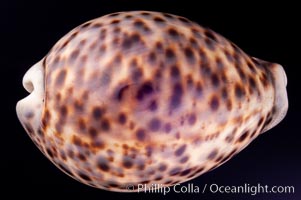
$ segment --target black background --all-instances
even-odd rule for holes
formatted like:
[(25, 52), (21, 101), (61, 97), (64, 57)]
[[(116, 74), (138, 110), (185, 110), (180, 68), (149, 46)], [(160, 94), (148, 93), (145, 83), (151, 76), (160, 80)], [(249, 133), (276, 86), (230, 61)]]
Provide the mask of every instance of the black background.
[[(240, 4), (232, 5), (222, 5), (216, 2), (206, 5), (202, 2), (184, 0), (180, 1), (124, 1), (83, 1), (79, 3), (73, 2), (48, 1), (29, 4), (28, 1), (21, 2), (13, 1), (2, 1), (0, 9), (1, 53), (1, 90), (2, 109), (1, 131), (1, 191), (6, 192), (11, 196), (20, 195), (25, 198), (41, 197), (40, 192), (46, 196), (56, 196), (81, 197), (87, 199), (139, 199), (146, 198), (159, 199), (163, 198), (204, 199), (301, 199), (301, 170), (300, 111), (300, 85), (301, 81), (299, 77), (300, 59), (300, 35), (301, 15), (297, 5), (292, 5), (274, 2), (272, 6), (253, 2), (247, 3), (243, 0)], [(17, 101), (27, 95), (21, 84), (22, 78), (27, 69), (42, 58), (48, 52), (55, 42), (74, 27), (86, 21), (113, 12), (127, 10), (149, 10), (167, 12), (183, 16), (209, 27), (231, 40), (249, 54), (262, 59), (279, 63), (283, 65), (288, 78), (289, 111), (285, 119), (276, 127), (259, 137), (249, 146), (234, 158), (220, 167), (189, 182), (202, 188), (204, 184), (210, 184), (215, 183), (221, 185), (266, 184), (270, 186), (277, 185), (291, 185), (295, 187), (295, 194), (261, 194), (254, 196), (247, 194), (212, 194), (208, 191), (204, 194), (178, 194), (172, 193), (165, 196), (161, 194), (133, 194), (117, 193), (91, 188), (75, 181), (61, 172), (43, 156), (30, 140), (18, 121), (15, 112), (15, 105)]]

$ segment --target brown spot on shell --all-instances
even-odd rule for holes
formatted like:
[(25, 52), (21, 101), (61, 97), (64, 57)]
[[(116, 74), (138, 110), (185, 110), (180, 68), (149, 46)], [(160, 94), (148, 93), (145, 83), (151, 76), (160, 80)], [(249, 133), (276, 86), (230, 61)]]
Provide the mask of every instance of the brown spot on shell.
[(156, 111), (158, 107), (157, 102), (154, 100), (150, 102), (149, 106), (149, 110), (152, 111)]
[(211, 76), (212, 71), (211, 70), (209, 63), (205, 62), (202, 62), (200, 65), (200, 69), (201, 75), (206, 76), (204, 77)]
[(118, 117), (118, 120), (120, 124), (125, 124), (127, 120), (126, 114), (122, 113), (120, 113)]
[(145, 165), (143, 161), (141, 161), (137, 163), (137, 169), (141, 171), (145, 169)]
[(106, 37), (107, 33), (107, 29), (103, 28), (104, 29), (101, 29), (99, 36), (100, 40), (104, 40)]
[(178, 40), (180, 36), (179, 32), (175, 29), (173, 28), (171, 28), (167, 30), (168, 35), (173, 39), (176, 40)]
[(110, 24), (115, 25), (120, 23), (120, 20), (115, 19), (110, 22), (112, 23)]
[(193, 79), (191, 75), (187, 75), (186, 78), (186, 84), (188, 89), (190, 89), (194, 86), (194, 82)]
[(144, 43), (141, 37), (138, 33), (135, 33), (129, 36), (125, 36), (125, 37), (122, 43), (122, 47), (125, 51), (131, 49), (132, 47), (145, 45), (144, 44)]
[(273, 119), (273, 115), (272, 112), (268, 112), (270, 113), (268, 114), (264, 123), (263, 127), (265, 127), (270, 124)]
[(51, 118), (51, 114), (50, 114), (49, 110), (45, 109), (44, 115), (42, 121), (44, 127), (49, 125), (47, 124), (49, 123)]
[(235, 86), (235, 95), (237, 99), (240, 99), (244, 97), (245, 93), (244, 89), (241, 85), (237, 84)]
[(93, 116), (93, 117), (95, 120), (99, 120), (102, 116), (104, 112), (102, 108), (98, 107), (95, 107), (92, 112)]
[(195, 176), (199, 174), (205, 170), (205, 167), (201, 167), (198, 169), (190, 175), (188, 177), (190, 178)]
[(178, 108), (180, 105), (182, 100), (180, 99), (182, 99), (183, 91), (182, 87), (180, 83), (178, 83), (174, 85), (172, 93), (170, 100), (170, 109), (172, 110)]
[(196, 115), (193, 113), (189, 115), (188, 119), (188, 123), (191, 125), (195, 124), (196, 120)]
[(150, 52), (148, 56), (148, 60), (151, 65), (155, 65), (157, 56), (156, 55), (154, 52)]
[(154, 180), (157, 181), (162, 180), (164, 178), (161, 176), (157, 176), (157, 178), (156, 176)]
[(210, 49), (211, 51), (215, 51), (216, 46), (214, 45), (216, 45), (214, 41), (212, 39), (206, 38), (205, 38), (204, 42), (205, 40), (205, 44), (209, 50)]
[(210, 107), (212, 111), (217, 111), (219, 107), (219, 101), (217, 97), (215, 96), (214, 95), (211, 99), (209, 105), (210, 103)]
[(243, 142), (249, 135), (249, 131), (245, 131), (239, 138), (238, 140), (239, 142)]
[(153, 18), (154, 22), (158, 25), (163, 26), (161, 25), (165, 25), (166, 22), (165, 19), (164, 19), (160, 17), (157, 16)]
[(118, 13), (113, 13), (108, 15), (108, 17), (112, 17), (112, 18), (120, 15), (121, 13), (116, 12)]
[(123, 159), (122, 163), (123, 167), (127, 168), (131, 168), (133, 166), (133, 162), (132, 158), (128, 156), (124, 156)]
[(55, 156), (53, 155), (52, 150), (51, 150), (48, 148), (46, 148), (47, 155), (52, 158)]
[(141, 101), (145, 99), (147, 96), (151, 95), (154, 91), (154, 89), (152, 84), (153, 83), (147, 82), (145, 83), (138, 89), (137, 94), (136, 96), (137, 100)]
[(132, 72), (131, 77), (133, 81), (133, 82), (137, 82), (143, 78), (143, 72), (141, 68), (137, 67), (133, 69)]
[(73, 176), (72, 172), (70, 170), (66, 165), (59, 163), (58, 164), (59, 168), (64, 172), (67, 174), (71, 176)]
[(183, 171), (178, 175), (182, 176), (186, 176), (191, 173), (191, 169), (190, 168)]
[(180, 77), (180, 73), (179, 69), (177, 65), (173, 65), (170, 69), (170, 74), (172, 78), (176, 80)]
[(186, 163), (189, 159), (189, 157), (187, 156), (185, 156), (178, 161), (181, 163)]
[(82, 172), (80, 172), (79, 171), (78, 176), (84, 180), (89, 181), (91, 181), (91, 178), (86, 174)]
[(164, 127), (165, 132), (168, 133), (170, 132), (172, 128), (170, 123), (166, 123)]
[(107, 160), (107, 159), (102, 156), (100, 156), (97, 161), (97, 167), (101, 170), (106, 172), (109, 171), (110, 167), (109, 168), (109, 164)]
[(163, 51), (163, 46), (161, 41), (157, 41), (155, 44), (155, 48), (157, 53), (162, 53)]
[(204, 31), (205, 36), (210, 39), (214, 41), (218, 41), (217, 40), (215, 36), (215, 34), (210, 30), (208, 29)]
[(72, 139), (73, 144), (77, 146), (82, 146), (83, 145), (82, 140), (78, 137), (74, 135)]
[(99, 149), (103, 149), (105, 146), (104, 142), (100, 140), (93, 139), (92, 143), (91, 141), (91, 146), (94, 148)]
[(226, 136), (225, 141), (229, 143), (230, 143), (234, 140), (234, 136), (235, 136), (237, 130), (235, 128), (231, 133)]
[(58, 88), (58, 86), (62, 86), (64, 84), (66, 77), (67, 71), (64, 69), (62, 69), (57, 76), (55, 82), (55, 84)]
[(211, 76), (211, 81), (212, 85), (216, 88), (220, 87), (219, 86), (220, 81), (218, 75), (215, 73), (214, 72)]
[(229, 112), (232, 108), (232, 101), (229, 99), (226, 104), (227, 109)]
[(30, 119), (34, 117), (34, 113), (30, 111), (26, 113), (25, 112), (25, 117), (28, 119)]
[(222, 90), (222, 97), (225, 101), (228, 97), (228, 92), (226, 87), (225, 86)]
[(199, 81), (196, 85), (196, 93), (198, 98), (201, 98), (203, 95), (203, 87), (201, 83)]
[(81, 161), (86, 161), (86, 158), (84, 154), (80, 153), (79, 152), (78, 157)]
[(165, 58), (167, 62), (174, 62), (176, 58), (174, 51), (170, 48), (168, 48), (167, 50), (166, 48), (165, 54)]
[(218, 153), (218, 151), (219, 150), (215, 149), (211, 152), (210, 153), (207, 158), (207, 159), (211, 160), (215, 159)]
[(267, 77), (266, 73), (263, 73), (261, 77), (260, 76), (261, 83), (262, 83), (264, 87), (268, 87), (269, 83), (268, 77)]
[(149, 12), (142, 12), (140, 13), (141, 15), (146, 17), (147, 15), (147, 17), (151, 15)]
[(150, 33), (151, 31), (150, 29), (144, 21), (139, 19), (140, 20), (136, 20), (133, 24), (136, 29), (136, 30), (140, 31), (144, 33)]
[(167, 165), (163, 163), (161, 163), (158, 168), (159, 171), (163, 172), (167, 169)]
[(128, 13), (125, 17), (126, 19), (130, 19), (134, 17), (133, 16), (129, 14)]
[(136, 132), (136, 136), (139, 141), (144, 141), (146, 137), (146, 134), (144, 130), (142, 129), (138, 129)]
[(74, 103), (74, 107), (76, 111), (81, 112), (84, 110), (84, 106), (82, 101), (78, 100), (77, 99)]
[(154, 131), (159, 131), (159, 130), (161, 126), (161, 122), (158, 118), (154, 118), (149, 122), (148, 126), (150, 130), (156, 132)]
[(184, 52), (187, 62), (191, 64), (194, 64), (196, 61), (195, 55), (192, 49), (187, 47), (187, 48), (184, 49)]
[(248, 68), (249, 66), (250, 71), (253, 71), (251, 72), (256, 73), (256, 70), (254, 66), (251, 62), (248, 61), (247, 64)]
[(176, 18), (172, 15), (167, 13), (163, 13), (163, 16), (171, 20), (174, 20)]
[(178, 17), (178, 21), (179, 20), (183, 23), (188, 24), (192, 22), (190, 21), (186, 18), (178, 16), (177, 19)]
[(101, 122), (101, 126), (102, 130), (107, 131), (111, 130), (110, 129), (110, 123), (108, 119), (103, 119)]
[(191, 46), (195, 49), (196, 49), (200, 46), (198, 46), (198, 42), (195, 40), (197, 39), (191, 38), (189, 40)]
[(75, 50), (70, 54), (69, 61), (71, 63), (73, 63), (78, 57), (80, 52), (78, 51), (80, 50)]
[(90, 127), (88, 131), (90, 136), (93, 138), (95, 138), (96, 137), (98, 133), (96, 129), (94, 127)]
[(180, 146), (175, 152), (175, 156), (179, 156), (178, 157), (180, 156), (185, 152), (186, 148), (186, 144), (184, 144)]
[(256, 90), (256, 84), (255, 79), (251, 76), (249, 76), (249, 89), (250, 93), (251, 93)]
[(60, 114), (61, 117), (64, 118), (66, 117), (68, 113), (68, 109), (67, 106), (63, 105), (62, 105), (59, 110)]
[(91, 25), (92, 22), (87, 22), (83, 24), (79, 27), (82, 29), (84, 29)]
[(169, 175), (172, 176), (174, 176), (180, 173), (181, 169), (180, 167), (176, 167), (174, 168), (169, 171)]

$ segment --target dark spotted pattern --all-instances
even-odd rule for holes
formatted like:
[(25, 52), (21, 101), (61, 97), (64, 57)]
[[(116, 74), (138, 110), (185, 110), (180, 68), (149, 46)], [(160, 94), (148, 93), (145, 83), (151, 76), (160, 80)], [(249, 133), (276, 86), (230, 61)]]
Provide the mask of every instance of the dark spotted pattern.
[[(150, 184), (154, 183), (171, 185), (190, 179), (213, 169), (229, 159), (237, 153), (271, 123), (276, 112), (272, 111), (275, 89), (275, 81), (270, 69), (271, 64), (249, 57), (235, 45), (213, 31), (202, 27), (185, 18), (169, 14), (142, 11), (114, 13), (88, 22), (74, 29), (59, 41), (51, 50), (42, 62), (45, 73), (45, 90), (43, 101), (38, 104), (44, 106), (41, 114), (34, 112), (37, 108), (27, 108), (21, 121), (24, 127), (39, 149), (62, 170), (79, 181), (94, 187), (115, 191), (127, 191), (125, 185), (132, 184), (135, 190), (140, 183)], [(36, 120), (41, 121), (41, 126), (36, 127)]]

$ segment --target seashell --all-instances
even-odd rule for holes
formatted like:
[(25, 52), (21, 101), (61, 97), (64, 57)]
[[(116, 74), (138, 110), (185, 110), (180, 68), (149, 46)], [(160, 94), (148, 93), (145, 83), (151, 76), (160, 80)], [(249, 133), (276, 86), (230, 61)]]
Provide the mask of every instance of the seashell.
[(43, 59), (28, 70), (23, 79), (23, 86), (31, 94), (17, 103), (17, 115), (29, 136), (45, 156), (62, 171), (82, 183), (105, 190), (129, 192), (127, 185), (133, 185), (132, 191), (137, 191), (138, 184), (161, 184), (169, 186), (192, 179), (222, 164), (243, 149), (259, 135), (277, 125), (285, 117), (288, 107), (288, 101), (286, 92), (287, 78), (281, 65), (250, 57), (234, 44), (220, 35), (185, 18), (169, 14), (143, 11), (113, 13), (93, 20), (79, 26), (60, 39)]

